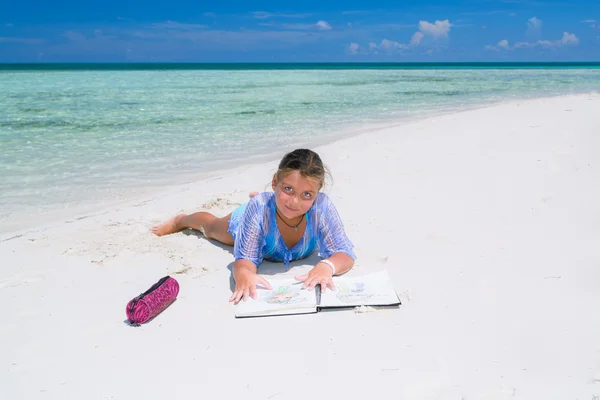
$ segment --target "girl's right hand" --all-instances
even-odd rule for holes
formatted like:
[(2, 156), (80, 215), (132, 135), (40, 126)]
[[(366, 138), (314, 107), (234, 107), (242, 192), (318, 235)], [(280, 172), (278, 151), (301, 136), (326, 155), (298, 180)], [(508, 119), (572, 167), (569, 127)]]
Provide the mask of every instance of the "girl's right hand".
[(239, 273), (236, 280), (236, 284), (234, 292), (229, 301), (236, 304), (243, 298), (244, 301), (247, 301), (249, 296), (256, 300), (257, 295), (256, 290), (256, 285), (260, 284), (267, 289), (273, 289), (269, 283), (266, 279), (254, 272), (250, 271), (245, 271)]

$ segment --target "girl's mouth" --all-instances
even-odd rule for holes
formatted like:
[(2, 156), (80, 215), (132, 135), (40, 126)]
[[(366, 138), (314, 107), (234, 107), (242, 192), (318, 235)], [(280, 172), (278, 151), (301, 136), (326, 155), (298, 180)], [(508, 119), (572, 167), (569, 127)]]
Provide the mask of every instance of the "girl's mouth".
[(290, 207), (286, 205), (285, 208), (289, 211), (295, 213), (299, 211), (296, 209), (290, 208)]

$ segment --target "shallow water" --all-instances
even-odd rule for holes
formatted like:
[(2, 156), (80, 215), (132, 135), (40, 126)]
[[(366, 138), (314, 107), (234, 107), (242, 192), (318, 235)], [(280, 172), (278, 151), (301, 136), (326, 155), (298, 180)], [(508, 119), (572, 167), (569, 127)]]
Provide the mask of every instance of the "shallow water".
[(338, 70), (303, 70), (186, 70), (0, 71), (0, 201), (0, 222), (45, 211), (73, 209), (82, 204), (125, 198), (138, 189), (181, 182), (199, 173), (242, 162), (250, 157), (287, 151), (298, 145), (310, 145), (343, 134), (360, 125), (392, 123), (402, 119), (513, 99), (596, 91), (600, 90), (600, 69), (552, 69)]

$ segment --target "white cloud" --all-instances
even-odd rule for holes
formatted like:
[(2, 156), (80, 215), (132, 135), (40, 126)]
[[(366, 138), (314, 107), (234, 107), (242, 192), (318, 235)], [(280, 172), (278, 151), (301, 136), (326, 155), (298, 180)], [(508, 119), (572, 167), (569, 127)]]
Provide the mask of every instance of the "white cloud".
[(410, 44), (413, 46), (418, 46), (425, 35), (422, 32), (416, 31), (411, 38)]
[(531, 29), (541, 29), (543, 21), (534, 16), (528, 20), (528, 27)]
[[(511, 50), (525, 48), (533, 48), (537, 47), (548, 48), (557, 48), (565, 46), (577, 46), (580, 42), (579, 38), (574, 33), (564, 32), (561, 38), (553, 41), (540, 39), (543, 21), (534, 16), (527, 21), (527, 28), (526, 36), (531, 40), (527, 41), (516, 42), (511, 46), (507, 40), (501, 40), (495, 45), (488, 45), (484, 47), (484, 49), (490, 51)], [(585, 20), (584, 22), (590, 22), (594, 20)]]
[(408, 47), (407, 45), (394, 41), (386, 39), (383, 39), (380, 43), (378, 47), (379, 48), (383, 50), (389, 51), (393, 51), (398, 49), (402, 50), (403, 49), (407, 49)]
[(261, 11), (256, 11), (258, 12), (252, 12), (253, 17), (257, 19), (266, 19), (275, 17), (286, 18), (305, 18), (311, 16), (311, 14), (301, 13), (291, 14), (277, 13), (273, 13)]
[(564, 32), (563, 35), (560, 39), (552, 41), (548, 40), (539, 40), (532, 42), (516, 42), (514, 45), (510, 46), (508, 40), (501, 40), (495, 45), (488, 45), (484, 47), (485, 50), (492, 51), (508, 50), (539, 47), (546, 48), (557, 48), (565, 46), (576, 46), (580, 44), (580, 40), (574, 33)]
[(562, 45), (578, 45), (580, 42), (579, 38), (574, 34), (566, 32), (564, 32), (561, 41), (560, 41)]
[[(85, 51), (91, 51), (100, 47), (111, 52), (115, 51), (116, 46), (133, 46), (139, 50), (143, 48), (146, 54), (157, 54), (161, 52), (171, 55), (174, 48), (198, 51), (220, 51), (225, 47), (233, 51), (247, 51), (257, 49), (284, 49), (292, 46), (310, 43), (316, 43), (323, 39), (324, 35), (329, 35), (333, 33), (317, 31), (313, 23), (312, 31), (270, 30), (221, 30), (199, 29), (192, 30), (172, 29), (166, 29), (160, 24), (149, 23), (144, 25), (140, 25), (132, 29), (102, 29), (105, 33), (100, 36), (80, 31), (64, 31), (62, 36), (68, 38), (62, 46), (76, 53), (77, 49), (82, 50), (82, 44), (86, 45)], [(114, 40), (105, 34), (116, 35), (118, 40)]]
[(434, 40), (441, 39), (447, 39), (451, 28), (453, 25), (447, 20), (441, 21), (437, 20), (433, 23), (426, 21), (419, 21), (419, 31), (415, 32), (412, 36), (410, 42), (410, 46), (419, 46), (425, 37), (430, 37)]
[(499, 51), (502, 49), (507, 50), (511, 49), (510, 48), (508, 40), (501, 40), (495, 45), (486, 45), (483, 50), (490, 51)]
[[(165, 21), (159, 21), (131, 24), (123, 24), (116, 21), (111, 25), (92, 24), (84, 25), (78, 30), (74, 29), (66, 32), (62, 30), (55, 33), (53, 37), (45, 40), (29, 38), (24, 35), (20, 38), (10, 38), (17, 35), (0, 34), (1, 45), (5, 46), (10, 43), (48, 43), (43, 49), (46, 60), (80, 59), (89, 55), (96, 57), (109, 56), (113, 59), (129, 59), (143, 61), (196, 61), (211, 53), (221, 54), (225, 49), (232, 54), (238, 52), (271, 51), (275, 53), (298, 46), (319, 44), (326, 40), (342, 40), (349, 37), (342, 30), (320, 31), (314, 25), (316, 17), (311, 30), (299, 31), (259, 28), (242, 30), (235, 26), (230, 29), (197, 29), (193, 30), (167, 29), (161, 25)], [(40, 44), (21, 44), (22, 47), (36, 47)], [(267, 22), (271, 20), (253, 20), (253, 25), (257, 22)], [(356, 39), (342, 41), (344, 45)], [(38, 51), (31, 51), (33, 58)]]
[(384, 38), (379, 44), (373, 42), (369, 43), (368, 51), (375, 54), (379, 54), (379, 52), (392, 53), (406, 50), (412, 47), (420, 46), (424, 38), (431, 38), (432, 40), (447, 39), (452, 25), (449, 20), (445, 20), (441, 21), (437, 20), (433, 23), (426, 21), (419, 21), (419, 30), (414, 33), (411, 37), (410, 42), (406, 44)]
[(497, 44), (498, 47), (501, 48), (505, 49), (509, 49), (509, 45), (508, 40), (500, 40)]
[(262, 23), (258, 24), (262, 26), (280, 27), (284, 29), (293, 30), (307, 31), (314, 30), (318, 30), (325, 31), (333, 29), (329, 23), (325, 21), (321, 20), (313, 24), (288, 23), (283, 24), (279, 24), (275, 22), (270, 22)]
[(434, 24), (427, 21), (419, 21), (419, 29), (422, 33), (426, 35), (431, 36), (435, 39), (440, 38), (447, 38), (452, 24), (447, 19), (443, 21), (436, 20)]
[(543, 24), (542, 20), (541, 20), (534, 16), (528, 20), (527, 25), (528, 28), (526, 34), (529, 37), (537, 38), (541, 35), (542, 25)]
[(360, 48), (359, 44), (355, 43), (350, 43), (347, 48), (347, 53), (353, 55), (359, 54), (359, 50)]
[(322, 30), (330, 30), (332, 29), (331, 25), (328, 22), (321, 20), (314, 25), (319, 29)]
[(353, 55), (362, 54), (392, 54), (401, 52), (409, 48), (409, 46), (405, 44), (395, 41), (386, 39), (382, 39), (380, 43), (370, 42), (367, 47), (362, 47), (358, 44), (353, 42), (348, 45), (346, 49), (346, 53)]

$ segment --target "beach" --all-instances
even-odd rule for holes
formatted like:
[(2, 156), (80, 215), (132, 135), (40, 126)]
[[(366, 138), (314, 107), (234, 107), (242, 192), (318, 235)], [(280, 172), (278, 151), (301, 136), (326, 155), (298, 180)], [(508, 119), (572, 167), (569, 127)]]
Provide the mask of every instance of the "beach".
[[(235, 306), (230, 305), (232, 249), (215, 243), (193, 230), (156, 238), (150, 227), (178, 213), (205, 210), (222, 217), (247, 200), (249, 191), (268, 191), (280, 157), (292, 149), (284, 145), (267, 161), (233, 163), (200, 181), (158, 188), (142, 196), (61, 220), (1, 233), (0, 240), (0, 299), (6, 311), (0, 329), (0, 399), (70, 399), (187, 398), (304, 399), (308, 397), (438, 399), (593, 399), (600, 395), (600, 252), (600, 113), (600, 93), (581, 94), (506, 101), (500, 104), (418, 118), (386, 129), (373, 130), (315, 147), (332, 173), (333, 183), (324, 188), (337, 207), (359, 259), (351, 275), (386, 269), (403, 304), (398, 308), (375, 309), (365, 313), (343, 310), (296, 316), (235, 319)], [(125, 323), (126, 303), (168, 273), (182, 286), (177, 302), (147, 325), (132, 327)], [(266, 263), (260, 270), (266, 276), (299, 276), (319, 259), (313, 255), (285, 271), (283, 265)]]

